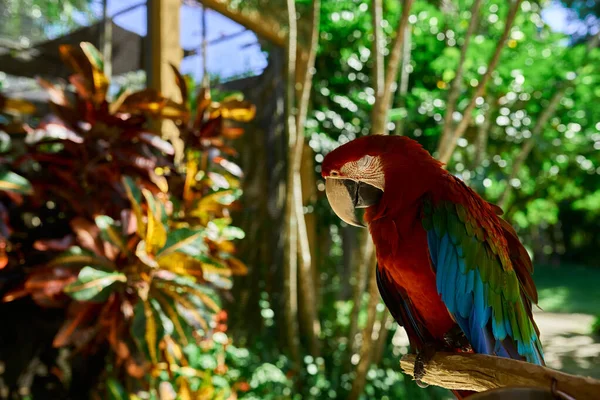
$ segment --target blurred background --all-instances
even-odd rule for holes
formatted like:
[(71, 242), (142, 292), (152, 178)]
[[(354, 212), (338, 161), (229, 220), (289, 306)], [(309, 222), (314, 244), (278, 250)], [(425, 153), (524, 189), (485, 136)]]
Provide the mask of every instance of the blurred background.
[(501, 205), (532, 257), (540, 300), (535, 312), (549, 368), (600, 379), (600, 262), (600, 3), (595, 1), (365, 0), (5, 0), (0, 3), (0, 221), (0, 399), (450, 399), (449, 391), (438, 388), (421, 389), (400, 372), (399, 359), (409, 351), (407, 338), (380, 301), (373, 278), (372, 245), (366, 232), (343, 224), (330, 210), (319, 165), (330, 150), (357, 137), (383, 131), (416, 139), (487, 200)]

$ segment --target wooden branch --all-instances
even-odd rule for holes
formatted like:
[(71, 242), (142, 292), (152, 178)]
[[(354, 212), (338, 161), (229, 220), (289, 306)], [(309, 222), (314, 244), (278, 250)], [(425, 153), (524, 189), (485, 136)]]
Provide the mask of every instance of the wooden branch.
[(457, 144), (458, 139), (463, 136), (472, 119), (472, 115), (477, 103), (477, 99), (483, 95), (486, 86), (492, 75), (499, 61), (501, 54), (509, 35), (517, 13), (523, 0), (513, 0), (506, 19), (503, 34), (498, 42), (494, 53), (488, 64), (486, 71), (479, 83), (467, 107), (463, 113), (463, 117), (459, 124), (443, 145), (439, 150), (439, 160), (444, 163), (448, 162)]
[(398, 26), (385, 73), (385, 83), (381, 96), (376, 98), (372, 113), (372, 124), (371, 131), (375, 134), (387, 134), (387, 116), (392, 97), (392, 88), (397, 78), (404, 41), (404, 36), (411, 10), (414, 0), (405, 0), (403, 4), (402, 11)]
[[(549, 389), (556, 380), (556, 389), (578, 400), (597, 399), (600, 392), (600, 381), (590, 378), (571, 375), (560, 372), (544, 367), (516, 360), (485, 355), (475, 354), (467, 354), (437, 353), (431, 361), (425, 367), (425, 374), (422, 381), (428, 384), (438, 386), (452, 390), (467, 390), (479, 392), (501, 387), (514, 386), (535, 387)], [(409, 354), (403, 357), (401, 361), (401, 367), (406, 374), (413, 375), (415, 355)]]
[(384, 69), (384, 55), (383, 51), (385, 47), (385, 43), (382, 22), (382, 17), (383, 11), (382, 0), (372, 0), (371, 15), (372, 13), (373, 39), (373, 52), (374, 67), (372, 75), (373, 81), (373, 86), (376, 99), (381, 99), (383, 95), (385, 82)]
[(474, 0), (471, 10), (470, 22), (467, 30), (461, 50), (458, 67), (457, 66), (456, 74), (452, 82), (448, 97), (446, 110), (443, 128), (443, 132), (438, 145), (438, 152), (444, 147), (453, 126), (453, 114), (456, 108), (462, 85), (462, 80), (467, 53), (471, 38), (474, 33), (479, 21), (479, 16), (482, 0)]
[(287, 46), (288, 29), (275, 19), (263, 15), (258, 11), (230, 7), (230, 0), (197, 0), (203, 5), (217, 12), (251, 30), (258, 36), (267, 40), (276, 45), (283, 47)]
[[(401, 70), (399, 80), (399, 92), (397, 98), (398, 103), (397, 107), (401, 109), (406, 109), (406, 104), (409, 82), (410, 73), (411, 53), (412, 32), (409, 26), (407, 26), (405, 34)], [(394, 134), (400, 136), (404, 135), (404, 128), (407, 120), (403, 118), (396, 122), (396, 126)]]

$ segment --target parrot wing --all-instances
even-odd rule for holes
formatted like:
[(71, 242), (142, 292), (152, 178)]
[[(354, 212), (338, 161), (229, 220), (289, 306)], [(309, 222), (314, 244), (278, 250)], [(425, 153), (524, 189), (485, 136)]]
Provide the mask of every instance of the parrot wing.
[(497, 216), (498, 209), (483, 200), (460, 180), (449, 176), (449, 181), (438, 192), (444, 195), (429, 194), (424, 201), (422, 211), (422, 224), (427, 233), (427, 239), (432, 266), (436, 273), (436, 284), (438, 292), (449, 311), (465, 334), (475, 352), (519, 359), (523, 358), (532, 363), (543, 365), (543, 354), (538, 331), (532, 316), (531, 304), (537, 302), (537, 293), (531, 276), (533, 269), (530, 259), (511, 226)]

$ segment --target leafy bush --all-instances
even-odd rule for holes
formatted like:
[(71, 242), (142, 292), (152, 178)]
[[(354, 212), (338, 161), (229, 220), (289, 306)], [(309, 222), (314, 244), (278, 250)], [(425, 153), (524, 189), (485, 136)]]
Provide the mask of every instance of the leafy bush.
[[(85, 355), (106, 352), (105, 388), (112, 397), (119, 398), (120, 388), (127, 387), (129, 392), (155, 388), (156, 379), (167, 371), (181, 393), (200, 390), (217, 393), (241, 374), (223, 376), (215, 371), (226, 369), (225, 345), (229, 343), (220, 319), (219, 293), (231, 288), (231, 276), (246, 274), (246, 266), (236, 257), (234, 240), (244, 238), (244, 231), (231, 225), (230, 213), (240, 196), (241, 169), (229, 159), (235, 153), (226, 143), (244, 133), (234, 122), (253, 119), (255, 107), (234, 96), (214, 103), (208, 90), (200, 89), (193, 112), (185, 79), (173, 68), (184, 101), (176, 102), (149, 88), (132, 94), (125, 89), (115, 101), (106, 100), (109, 82), (103, 71), (103, 62), (97, 50), (87, 42), (78, 46), (61, 46), (61, 59), (75, 72), (69, 79), (76, 93), (70, 93), (41, 78), (38, 83), (48, 91), (53, 115), (44, 118), (36, 128), (16, 123), (8, 116), (0, 120), (0, 133), (3, 145), (0, 161), (0, 268), (7, 278), (0, 280), (0, 295), (6, 303), (30, 296), (41, 307), (66, 309), (66, 319), (52, 342), (55, 347), (70, 347), (75, 353)], [(164, 120), (172, 120), (179, 129), (184, 147), (177, 150), (172, 143), (160, 137), (155, 128)], [(190, 379), (189, 368), (216, 372), (212, 379)], [(7, 101), (0, 97), (0, 109), (6, 108)], [(231, 385), (229, 392), (245, 388)]]

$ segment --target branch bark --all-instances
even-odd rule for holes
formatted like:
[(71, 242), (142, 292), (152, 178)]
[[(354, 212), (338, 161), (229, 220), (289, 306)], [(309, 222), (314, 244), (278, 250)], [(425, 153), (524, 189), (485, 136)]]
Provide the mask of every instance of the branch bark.
[(513, 188), (511, 181), (516, 178), (522, 166), (525, 162), (527, 157), (530, 153), (535, 145), (535, 141), (542, 131), (548, 121), (554, 114), (565, 92), (566, 88), (563, 86), (557, 90), (546, 107), (545, 107), (531, 132), (531, 137), (524, 141), (520, 151), (514, 160), (511, 171), (507, 181), (507, 185), (500, 199), (497, 203), (499, 207), (504, 208), (507, 204), (509, 198)]
[[(409, 26), (407, 25), (404, 40), (402, 62), (399, 84), (398, 108), (402, 109), (406, 109), (406, 99), (408, 91), (410, 73), (411, 51), (412, 32)], [(396, 124), (395, 135), (400, 136), (404, 134), (406, 119), (402, 117)]]
[(383, 95), (385, 79), (384, 72), (384, 56), (383, 51), (385, 46), (384, 35), (382, 25), (382, 12), (383, 14), (382, 0), (372, 0), (372, 12), (373, 40), (373, 53), (374, 59), (373, 82), (376, 99), (381, 99)]
[(362, 303), (362, 297), (365, 290), (366, 289), (369, 264), (374, 254), (374, 244), (368, 232), (366, 231), (362, 254), (362, 259), (356, 263), (356, 267), (355, 276), (356, 282), (353, 293), (353, 303), (350, 317), (350, 321), (348, 337), (348, 351), (351, 355), (354, 349), (355, 338), (358, 330), (358, 318)]
[(375, 252), (372, 252), (371, 258), (368, 264), (370, 277), (369, 282), (369, 301), (367, 309), (367, 322), (362, 335), (362, 344), (360, 352), (360, 359), (356, 371), (356, 375), (352, 385), (351, 391), (347, 399), (350, 400), (358, 400), (364, 389), (366, 381), (366, 376), (371, 363), (373, 353), (374, 343), (371, 337), (372, 336), (374, 324), (376, 320), (377, 314), (376, 308), (380, 301), (380, 297), (376, 280), (376, 274), (375, 270), (376, 266)]
[(226, 0), (197, 0), (207, 7), (214, 10), (228, 18), (251, 30), (259, 36), (280, 47), (286, 47), (289, 41), (286, 34), (287, 30), (276, 20), (267, 16), (263, 15), (258, 11), (230, 7), (230, 1)]
[[(376, 97), (375, 103), (372, 112), (372, 124), (371, 131), (375, 134), (387, 134), (387, 118), (388, 110), (390, 106), (393, 92), (392, 87), (397, 79), (398, 72), (404, 41), (404, 35), (408, 24), (408, 20), (414, 0), (405, 0), (402, 9), (402, 11), (392, 48), (385, 73), (384, 84), (383, 90), (379, 91), (381, 95)], [(374, 4), (378, 1), (374, 0)], [(378, 90), (375, 90), (377, 95)]]
[(462, 119), (454, 131), (451, 133), (446, 141), (441, 141), (438, 150), (438, 159), (444, 163), (448, 162), (457, 144), (458, 139), (463, 136), (472, 119), (472, 113), (476, 106), (477, 99), (483, 95), (486, 86), (492, 75), (499, 61), (501, 54), (509, 35), (517, 13), (523, 0), (514, 0), (508, 12), (502, 36), (498, 42), (494, 53), (488, 64), (486, 71), (479, 83), (468, 105), (464, 111)]
[(475, 142), (475, 152), (472, 163), (471, 168), (474, 171), (481, 163), (486, 153), (487, 146), (490, 130), (492, 126), (492, 119), (496, 110), (496, 99), (492, 96), (488, 96), (486, 101), (487, 105), (487, 110), (485, 111), (483, 124), (480, 125)]
[(459, 97), (462, 85), (462, 81), (467, 52), (471, 38), (478, 24), (481, 5), (482, 0), (474, 0), (471, 10), (471, 17), (461, 50), (458, 67), (449, 92), (448, 97), (445, 117), (444, 119), (443, 132), (440, 141), (438, 151), (444, 147), (453, 126), (453, 114), (456, 109), (457, 102)]
[(292, 156), (288, 163), (288, 183), (286, 197), (285, 227), (286, 237), (284, 253), (287, 264), (284, 268), (284, 285), (286, 308), (285, 318), (287, 327), (286, 331), (288, 344), (292, 361), (296, 370), (301, 366), (298, 320), (298, 284), (297, 280), (298, 274), (298, 236), (297, 221), (294, 209), (294, 178), (293, 157), (297, 135), (294, 113), (295, 95), (296, 60), (296, 13), (294, 0), (287, 0), (287, 13), (289, 24), (288, 41), (286, 51), (287, 63), (285, 117), (289, 154)]
[(303, 320), (309, 324), (305, 330), (308, 336), (310, 353), (314, 356), (320, 355), (320, 345), (319, 338), (321, 330), (316, 305), (315, 287), (312, 272), (312, 259), (304, 211), (301, 170), (305, 140), (304, 129), (311, 91), (319, 32), (320, 0), (313, 0), (312, 4), (311, 23), (312, 28), (310, 44), (305, 65), (298, 69), (295, 80), (297, 89), (297, 99), (298, 109), (296, 121), (296, 138), (291, 159), (293, 178), (292, 185), (294, 209), (298, 232), (299, 261), (299, 279), (302, 290), (304, 316)]
[[(478, 354), (467, 354), (437, 353), (431, 361), (427, 363), (422, 381), (431, 385), (439, 386), (452, 390), (466, 390), (479, 392), (497, 388), (510, 386), (533, 387), (550, 389), (555, 381), (557, 390), (579, 400), (596, 399), (600, 390), (600, 381), (590, 378), (571, 375), (560, 372), (544, 367), (517, 360)], [(403, 356), (400, 367), (409, 375), (413, 376), (415, 357), (414, 353)]]

